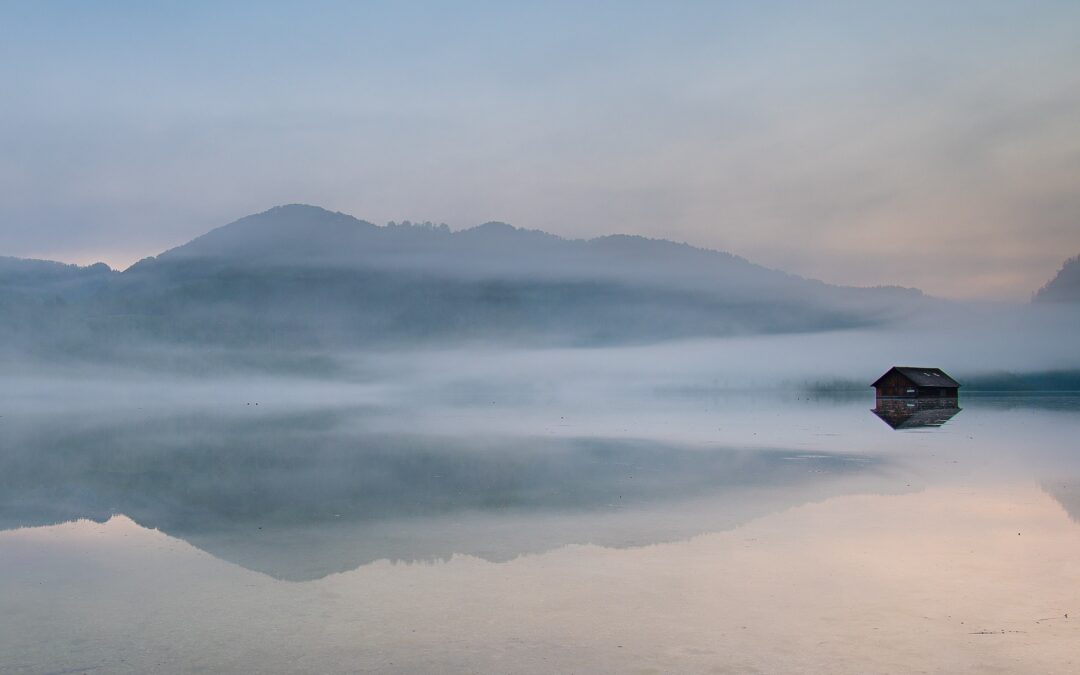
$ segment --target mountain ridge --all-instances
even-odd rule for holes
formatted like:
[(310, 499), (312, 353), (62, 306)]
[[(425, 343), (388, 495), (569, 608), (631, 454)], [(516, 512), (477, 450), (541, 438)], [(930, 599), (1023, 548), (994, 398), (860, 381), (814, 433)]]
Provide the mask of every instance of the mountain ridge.
[[(101, 262), (85, 266), (54, 260), (0, 256), (0, 275), (13, 263), (57, 266), (53, 271), (106, 270), (120, 274), (139, 269), (155, 262), (197, 258), (230, 258), (234, 261), (241, 260), (240, 252), (251, 261), (258, 261), (261, 253), (267, 253), (259, 247), (268, 243), (295, 244), (299, 247), (279, 252), (295, 259), (310, 251), (311, 231), (297, 226), (297, 219), (317, 216), (318, 220), (306, 224), (323, 229), (318, 234), (331, 234), (340, 239), (333, 241), (336, 248), (359, 235), (384, 234), (404, 234), (407, 239), (427, 235), (448, 240), (473, 241), (487, 237), (519, 237), (519, 243), (540, 242), (556, 245), (563, 244), (617, 254), (653, 263), (658, 252), (673, 253), (735, 263), (783, 278), (839, 289), (868, 290), (890, 290), (925, 295), (919, 288), (888, 284), (861, 286), (835, 284), (759, 264), (735, 253), (668, 239), (621, 233), (613, 233), (590, 238), (569, 238), (539, 229), (521, 228), (502, 221), (490, 221), (459, 230), (429, 224), (393, 223), (383, 226), (343, 213), (308, 204), (293, 203), (279, 205), (214, 228), (190, 240), (141, 259), (121, 270), (113, 270)], [(344, 262), (340, 257), (326, 262)]]
[(763, 267), (733, 254), (633, 235), (609, 235), (592, 239), (568, 239), (495, 221), (459, 231), (436, 225), (390, 224), (385, 227), (316, 206), (284, 205), (236, 220), (116, 273), (106, 267), (49, 266), (58, 279), (47, 282), (32, 275), (5, 282), (0, 264), (0, 315), (8, 319), (0, 328), (7, 345), (40, 354), (122, 359), (144, 347), (315, 352), (476, 342), (542, 346), (602, 346), (701, 337), (825, 331), (884, 325), (938, 301), (913, 288), (836, 286)]
[[(393, 263), (431, 266), (449, 272), (445, 259), (461, 255), (465, 246), (479, 246), (476, 252), (495, 257), (509, 255), (515, 244), (528, 245), (524, 256), (502, 266), (495, 260), (473, 260), (477, 272), (547, 276), (542, 266), (531, 265), (528, 260), (560, 248), (557, 261), (567, 267), (555, 271), (558, 277), (570, 272), (578, 275), (606, 277), (593, 256), (609, 256), (605, 262), (648, 263), (653, 269), (666, 263), (663, 256), (677, 256), (666, 276), (685, 277), (684, 262), (699, 265), (718, 264), (742, 266), (762, 280), (770, 277), (774, 283), (804, 282), (834, 289), (883, 290), (923, 295), (920, 289), (893, 285), (853, 286), (833, 284), (757, 264), (737, 254), (666, 239), (618, 233), (589, 238), (567, 238), (537, 229), (520, 228), (501, 221), (491, 221), (460, 230), (417, 224), (390, 224), (383, 227), (344, 213), (306, 204), (285, 204), (239, 219), (156, 255), (142, 259), (124, 271), (159, 261), (201, 258), (217, 259), (228, 258), (236, 262), (273, 262), (294, 264), (307, 257), (311, 263), (330, 265), (356, 264), (395, 266)], [(290, 246), (276, 251), (267, 248), (271, 242)], [(329, 237), (331, 242), (320, 242), (314, 235)]]
[(1055, 276), (1033, 294), (1032, 302), (1064, 302), (1069, 303), (1080, 302), (1080, 254), (1065, 261)]

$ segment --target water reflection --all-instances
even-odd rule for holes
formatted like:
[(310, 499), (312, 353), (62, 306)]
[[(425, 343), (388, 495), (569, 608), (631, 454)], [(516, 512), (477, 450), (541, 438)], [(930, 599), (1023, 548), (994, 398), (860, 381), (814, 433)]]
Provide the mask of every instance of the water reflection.
[[(965, 474), (982, 466), (1007, 475), (1019, 466), (1045, 477), (1072, 456), (1061, 439), (1071, 438), (1078, 398), (1027, 400), (969, 397), (964, 422), (940, 434), (890, 439), (875, 428), (858, 399), (816, 402), (739, 397), (724, 401), (654, 403), (635, 417), (641, 437), (618, 437), (599, 414), (564, 435), (544, 435), (553, 429), (534, 420), (561, 417), (533, 406), (527, 412), (502, 409), (386, 410), (360, 406), (296, 409), (241, 407), (242, 413), (191, 409), (185, 414), (117, 409), (6, 415), (0, 425), (0, 530), (53, 524), (84, 518), (103, 523), (116, 513), (186, 541), (215, 556), (280, 579), (307, 580), (355, 568), (379, 559), (418, 561), (470, 554), (495, 562), (584, 542), (622, 548), (688, 539), (701, 533), (725, 530), (796, 505), (852, 494), (905, 494), (924, 488), (928, 480)], [(874, 409), (892, 428), (905, 429), (941, 425), (959, 411), (938, 399), (912, 407), (904, 400)], [(939, 452), (949, 452), (950, 461), (925, 464)], [(1071, 498), (1057, 487), (1050, 492), (1067, 505)], [(1025, 446), (1022, 459), (1010, 449)]]
[(86, 521), (0, 533), (0, 673), (28, 672), (486, 673), (617, 672), (658, 673), (1075, 672), (1080, 527), (1033, 485), (937, 487), (899, 496), (864, 495), (834, 498), (774, 513), (734, 529), (675, 543), (624, 549), (576, 545), (496, 564), (465, 555), (433, 564), (374, 564), (306, 583), (283, 583), (212, 558), (170, 537), (117, 517), (102, 525)]
[(1054, 499), (1065, 511), (1073, 521), (1080, 523), (1080, 479), (1060, 477), (1044, 480), (1041, 485), (1042, 490)]
[(302, 580), (351, 569), (380, 558), (411, 560), (441, 558), (463, 552), (498, 561), (571, 543), (600, 543), (611, 546), (646, 545), (728, 527), (802, 502), (873, 487), (883, 491), (894, 490), (899, 481), (887, 478), (888, 461), (853, 454), (691, 445), (598, 437), (568, 438), (451, 436), (367, 431), (364, 410), (328, 409), (291, 414), (265, 414), (243, 417), (205, 414), (113, 420), (43, 419), (4, 426), (5, 455), (0, 462), (0, 529), (44, 525), (84, 518), (102, 522), (118, 512), (147, 527), (180, 537), (220, 557), (283, 579)]
[(872, 412), (894, 429), (901, 430), (929, 427), (941, 427), (961, 411), (956, 397), (910, 398), (887, 398), (879, 397)]
[(0, 667), (7, 672), (857, 672), (960, 671), (1072, 672), (1075, 661), (1080, 548), (1079, 454), (1080, 398), (965, 397), (965, 413), (933, 434), (895, 434), (865, 413), (866, 399), (781, 400), (741, 395), (722, 400), (615, 402), (609, 411), (584, 408), (577, 415), (536, 404), (386, 407), (225, 406), (218, 401), (199, 407), (96, 405), (93, 410), (0, 404)]

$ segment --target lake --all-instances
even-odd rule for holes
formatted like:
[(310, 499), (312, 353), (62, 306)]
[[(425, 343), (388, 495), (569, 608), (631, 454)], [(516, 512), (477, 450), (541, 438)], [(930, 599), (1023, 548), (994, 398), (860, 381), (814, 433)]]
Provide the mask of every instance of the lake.
[(0, 400), (0, 673), (293, 672), (673, 673), (832, 672), (1076, 672), (1080, 666), (1080, 396), (961, 394), (958, 410), (896, 427), (874, 413), (873, 393), (824, 395), (694, 385), (579, 391), (570, 398), (548, 388), (473, 380), (442, 388), (429, 397), (376, 384), (193, 380), (162, 385), (148, 378), (122, 383), (13, 378)]

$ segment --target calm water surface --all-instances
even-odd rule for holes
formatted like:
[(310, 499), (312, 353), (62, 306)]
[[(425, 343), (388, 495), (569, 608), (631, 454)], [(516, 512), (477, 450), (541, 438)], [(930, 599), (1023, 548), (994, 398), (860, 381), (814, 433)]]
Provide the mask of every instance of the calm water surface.
[(1068, 396), (962, 396), (958, 413), (924, 416), (938, 426), (894, 425), (872, 413), (873, 397), (809, 398), (804, 396), (679, 390), (574, 403), (470, 386), (436, 403), (387, 403), (374, 394), (271, 395), (258, 386), (180, 389), (167, 395), (148, 385), (102, 396), (22, 383), (3, 397), (0, 432), (0, 673), (222, 672), (631, 672), (1078, 672), (1080, 662), (1080, 398)]

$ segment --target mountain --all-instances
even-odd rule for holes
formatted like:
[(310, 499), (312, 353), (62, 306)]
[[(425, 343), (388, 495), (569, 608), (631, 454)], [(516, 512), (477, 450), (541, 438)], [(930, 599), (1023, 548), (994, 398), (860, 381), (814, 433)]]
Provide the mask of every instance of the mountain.
[(1035, 293), (1033, 300), (1037, 302), (1080, 302), (1080, 255), (1066, 261), (1055, 277)]
[(102, 265), (85, 268), (27, 261), (6, 263), (16, 272), (0, 275), (0, 310), (23, 326), (9, 342), (41, 354), (56, 352), (78, 356), (122, 355), (147, 345), (248, 350), (327, 350), (445, 344), (473, 341), (536, 345), (591, 345), (641, 343), (684, 337), (832, 330), (883, 324), (928, 301), (913, 289), (837, 287), (768, 269), (733, 255), (666, 241), (619, 235), (577, 241), (495, 222), (455, 233), (445, 226), (403, 224), (382, 226), (312, 206), (290, 205), (245, 217), (117, 273)]
[[(153, 265), (198, 261), (247, 266), (309, 266), (324, 269), (365, 269), (432, 274), (458, 279), (556, 280), (617, 282), (632, 285), (651, 285), (759, 297), (763, 292), (784, 297), (827, 289), (836, 295), (866, 293), (866, 289), (832, 287), (750, 263), (741, 257), (668, 241), (623, 235), (612, 235), (589, 240), (569, 240), (537, 230), (518, 229), (506, 223), (492, 222), (454, 233), (444, 226), (402, 224), (382, 227), (352, 217), (311, 206), (294, 204), (275, 208), (238, 220), (136, 265), (137, 270)], [(911, 289), (902, 289), (903, 295), (913, 295)]]
[(81, 299), (105, 287), (118, 273), (101, 262), (86, 267), (43, 260), (13, 258), (0, 256), (0, 310), (13, 304), (40, 301), (55, 303)]
[(0, 353), (5, 346), (10, 350), (21, 351), (48, 343), (50, 351), (62, 351), (68, 343), (66, 336), (71, 327), (82, 322), (71, 319), (74, 308), (88, 303), (93, 305), (93, 298), (107, 288), (110, 282), (119, 277), (119, 273), (100, 263), (85, 267), (49, 261), (0, 257)]

